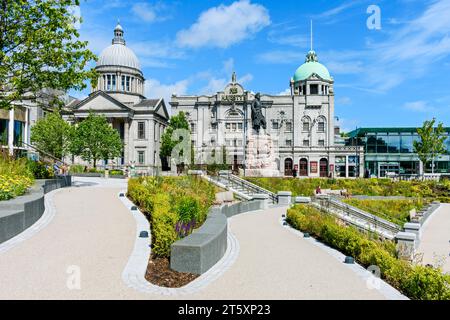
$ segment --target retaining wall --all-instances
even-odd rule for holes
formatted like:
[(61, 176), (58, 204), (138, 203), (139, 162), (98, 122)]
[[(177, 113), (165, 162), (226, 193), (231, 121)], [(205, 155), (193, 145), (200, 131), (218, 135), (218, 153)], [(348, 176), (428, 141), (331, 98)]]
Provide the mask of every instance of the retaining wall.
[(204, 224), (197, 230), (189, 236), (174, 243), (171, 247), (171, 257), (170, 268), (176, 271), (198, 274), (203, 274), (219, 261), (223, 256), (227, 249), (227, 218), (241, 213), (263, 209), (267, 208), (267, 200), (258, 200), (254, 201), (242, 202), (231, 205), (226, 205), (219, 207), (212, 207)]
[(28, 193), (10, 200), (0, 202), (0, 243), (5, 242), (23, 231), (33, 225), (36, 221), (40, 219), (45, 210), (44, 199), (45, 194), (59, 188), (71, 186), (71, 176), (62, 176), (55, 179), (43, 180), (38, 180)]

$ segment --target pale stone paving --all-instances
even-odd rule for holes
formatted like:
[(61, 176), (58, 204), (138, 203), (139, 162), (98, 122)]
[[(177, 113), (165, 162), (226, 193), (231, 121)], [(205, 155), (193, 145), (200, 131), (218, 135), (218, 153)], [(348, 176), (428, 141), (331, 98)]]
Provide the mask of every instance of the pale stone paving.
[[(136, 223), (130, 210), (121, 203), (117, 193), (126, 188), (126, 182), (122, 180), (88, 179), (75, 178), (79, 182), (83, 182), (85, 186), (68, 188), (54, 194), (54, 217), (45, 228), (28, 239), (0, 254), (0, 299), (7, 299), (384, 299), (383, 295), (377, 290), (369, 289), (364, 279), (331, 255), (281, 226), (279, 221), (286, 208), (273, 208), (269, 210), (239, 215), (230, 219), (229, 226), (239, 246), (239, 255), (233, 264), (226, 264), (224, 273), (211, 283), (203, 285), (197, 293), (176, 296), (142, 292), (127, 286), (122, 277), (134, 248), (136, 236)], [(78, 276), (80, 280), (80, 289), (76, 289)]]
[(450, 273), (450, 204), (442, 204), (427, 220), (421, 230), (422, 236), (420, 244), (416, 252), (423, 254), (423, 264), (431, 264), (435, 266), (441, 265), (443, 272)]

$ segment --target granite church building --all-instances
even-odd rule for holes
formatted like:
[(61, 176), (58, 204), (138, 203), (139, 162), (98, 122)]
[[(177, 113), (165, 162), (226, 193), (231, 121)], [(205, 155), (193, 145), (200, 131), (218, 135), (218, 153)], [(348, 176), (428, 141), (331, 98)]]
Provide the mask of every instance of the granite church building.
[[(66, 106), (63, 115), (66, 121), (74, 124), (86, 118), (91, 112), (105, 116), (113, 128), (117, 129), (124, 144), (122, 156), (107, 162), (101, 161), (100, 166), (108, 165), (120, 167), (127, 165), (135, 165), (137, 173), (153, 175), (161, 166), (161, 160), (159, 154), (162, 134), (168, 123), (169, 115), (163, 98), (147, 99), (144, 95), (144, 85), (145, 81), (138, 58), (132, 50), (126, 46), (123, 29), (118, 23), (114, 30), (114, 37), (111, 45), (103, 50), (97, 62), (96, 69), (99, 75), (97, 83), (92, 89), (91, 94), (85, 99), (81, 101), (75, 101)], [(74, 163), (85, 164), (81, 159), (74, 159)]]
[[(280, 176), (292, 176), (294, 170), (302, 177), (358, 177), (364, 174), (364, 157), (363, 148), (358, 146), (345, 146), (341, 140), (335, 117), (334, 81), (326, 67), (319, 62), (316, 53), (311, 50), (306, 57), (305, 63), (298, 68), (290, 82), (290, 94), (284, 95), (259, 94), (266, 123), (266, 133), (270, 136), (277, 151), (276, 167)], [(231, 81), (223, 90), (213, 95), (184, 96), (173, 95), (171, 100), (172, 114), (185, 113), (191, 125), (192, 139), (195, 153), (202, 155), (213, 146), (226, 146), (227, 163), (232, 164), (235, 171), (244, 169), (247, 140), (246, 132), (252, 129), (250, 106), (256, 94), (246, 89), (235, 80), (237, 75), (233, 74)]]

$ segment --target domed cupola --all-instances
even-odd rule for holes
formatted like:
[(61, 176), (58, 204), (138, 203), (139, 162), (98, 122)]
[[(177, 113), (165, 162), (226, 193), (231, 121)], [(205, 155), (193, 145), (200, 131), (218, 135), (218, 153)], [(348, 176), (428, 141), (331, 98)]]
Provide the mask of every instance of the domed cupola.
[(326, 81), (333, 81), (327, 68), (323, 64), (319, 63), (317, 55), (315, 51), (311, 50), (306, 56), (305, 63), (300, 66), (296, 71), (293, 78), (294, 82), (303, 81), (309, 79), (313, 75), (315, 75)]
[(111, 45), (104, 49), (99, 56), (96, 67), (99, 77), (97, 86), (93, 88), (93, 91), (101, 90), (110, 93), (117, 93), (143, 96), (144, 90), (144, 79), (139, 60), (133, 51), (126, 46), (126, 42), (124, 38), (124, 31), (119, 22), (114, 29), (114, 37)]
[(290, 83), (292, 92), (295, 95), (327, 95), (333, 93), (333, 85), (334, 81), (328, 70), (323, 64), (319, 63), (317, 55), (315, 51), (311, 50), (306, 55), (305, 63), (300, 66), (296, 71)]

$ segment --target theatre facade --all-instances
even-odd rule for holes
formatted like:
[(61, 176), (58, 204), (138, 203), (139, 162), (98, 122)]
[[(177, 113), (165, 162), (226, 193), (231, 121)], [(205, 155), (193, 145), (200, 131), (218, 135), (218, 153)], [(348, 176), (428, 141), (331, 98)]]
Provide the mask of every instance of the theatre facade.
[(191, 126), (191, 137), (197, 159), (202, 163), (206, 162), (208, 151), (217, 147), (226, 147), (227, 164), (231, 164), (234, 170), (245, 174), (247, 149), (252, 128), (252, 104), (256, 98), (260, 100), (265, 123), (264, 134), (269, 136), (276, 151), (275, 163), (279, 176), (292, 176), (294, 172), (301, 177), (358, 177), (364, 175), (364, 152), (361, 146), (346, 146), (341, 139), (335, 116), (334, 81), (326, 67), (319, 62), (316, 53), (311, 50), (306, 57), (305, 63), (300, 66), (290, 80), (290, 94), (282, 95), (258, 94), (244, 88), (237, 80), (234, 72), (229, 83), (222, 91), (212, 95), (173, 95), (171, 100), (172, 116), (184, 111)]

